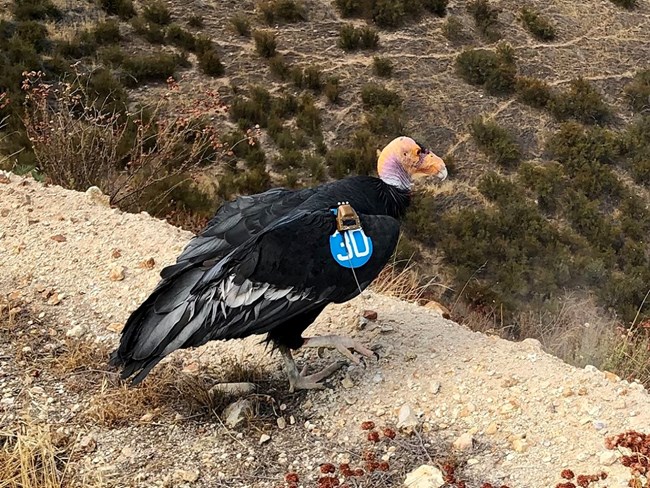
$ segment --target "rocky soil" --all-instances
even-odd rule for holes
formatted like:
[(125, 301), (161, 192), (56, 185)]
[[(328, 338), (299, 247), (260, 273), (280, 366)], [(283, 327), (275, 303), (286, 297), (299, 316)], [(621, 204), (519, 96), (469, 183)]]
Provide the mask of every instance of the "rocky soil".
[[(46, 375), (27, 375), (31, 356), (44, 343), (22, 344), (19, 355), (11, 343), (0, 343), (0, 431), (9, 430), (29, 419), (71, 436), (76, 447), (69, 464), (77, 479), (107, 486), (277, 487), (282, 486), (335, 486), (319, 480), (332, 462), (338, 476), (350, 486), (401, 486), (408, 472), (423, 463), (439, 467), (451, 462), (467, 486), (552, 487), (561, 482), (562, 470), (591, 474), (607, 472), (607, 479), (589, 486), (627, 487), (631, 472), (619, 462), (625, 450), (607, 450), (604, 438), (629, 430), (650, 429), (650, 397), (643, 387), (589, 366), (579, 370), (545, 353), (534, 339), (515, 343), (475, 332), (443, 318), (430, 309), (368, 292), (348, 304), (328, 308), (308, 333), (342, 333), (377, 347), (379, 359), (360, 366), (348, 366), (328, 381), (326, 390), (288, 395), (278, 356), (265, 351), (258, 338), (234, 342), (209, 344), (197, 350), (176, 352), (168, 363), (180, 365), (178, 376), (217, 375), (221, 368), (256, 368), (264, 378), (256, 392), (245, 397), (251, 407), (250, 418), (232, 427), (205, 411), (186, 416), (187, 393), (170, 385), (174, 408), (156, 405), (128, 420), (111, 424), (87, 413), (103, 394), (126, 391), (102, 362), (93, 370), (74, 373), (84, 379), (83, 388), (73, 388), (70, 378), (54, 380)], [(135, 215), (108, 208), (99, 195), (78, 193), (11, 175), (0, 175), (0, 295), (21, 303), (22, 308), (31, 312), (28, 327), (44, 327), (53, 337), (59, 329), (69, 343), (91, 343), (96, 350), (109, 350), (118, 343), (120, 325), (157, 283), (159, 269), (172, 262), (192, 235), (143, 214)], [(337, 355), (306, 350), (297, 358), (321, 367)], [(166, 367), (160, 364), (146, 383), (161, 382)], [(377, 320), (361, 319), (365, 310), (377, 311)], [(363, 431), (362, 422), (374, 422), (376, 427)], [(373, 457), (382, 467), (371, 473)]]

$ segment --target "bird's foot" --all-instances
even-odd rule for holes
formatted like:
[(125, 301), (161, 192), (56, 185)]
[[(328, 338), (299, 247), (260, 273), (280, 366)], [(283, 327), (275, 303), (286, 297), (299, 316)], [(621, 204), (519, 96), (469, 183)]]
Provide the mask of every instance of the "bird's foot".
[(307, 375), (307, 366), (305, 366), (299, 374), (296, 370), (288, 369), (288, 375), (290, 386), (290, 392), (302, 389), (322, 389), (325, 387), (321, 382), (345, 365), (345, 362), (337, 361), (317, 373)]
[(328, 336), (319, 336), (304, 339), (303, 347), (311, 347), (335, 349), (355, 364), (360, 364), (360, 359), (351, 352), (353, 351), (368, 358), (376, 357), (376, 353), (350, 338), (349, 337), (334, 335), (330, 335)]

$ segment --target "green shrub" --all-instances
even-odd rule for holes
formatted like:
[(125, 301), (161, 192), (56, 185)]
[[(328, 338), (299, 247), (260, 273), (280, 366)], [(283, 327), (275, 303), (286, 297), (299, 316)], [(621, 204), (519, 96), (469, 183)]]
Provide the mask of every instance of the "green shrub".
[(479, 181), (477, 188), (486, 198), (496, 203), (500, 206), (505, 208), (511, 205), (515, 205), (524, 200), (525, 196), (521, 189), (512, 181), (504, 178), (498, 174), (492, 171), (488, 171)]
[(641, 241), (650, 233), (650, 211), (642, 199), (635, 195), (628, 195), (621, 203), (619, 208), (621, 228), (627, 237)]
[(520, 77), (516, 79), (515, 88), (518, 100), (534, 108), (547, 108), (553, 97), (553, 92), (550, 86), (545, 82), (536, 78)]
[(267, 126), (269, 116), (272, 108), (271, 97), (268, 91), (261, 87), (253, 87), (248, 98), (237, 97), (233, 101), (230, 110), (230, 116), (232, 120), (238, 123), (239, 127), (245, 130), (256, 125), (263, 127)]
[(511, 93), (514, 90), (516, 81), (516, 65), (512, 48), (508, 45), (500, 45), (496, 52), (485, 50), (465, 50), (456, 58), (456, 71), (465, 81), (471, 84), (484, 86), (488, 93), (495, 94)]
[(149, 22), (164, 26), (170, 24), (172, 16), (168, 7), (160, 0), (150, 0), (144, 7), (142, 13), (143, 17)]
[(390, 59), (381, 57), (373, 57), (373, 70), (374, 74), (380, 77), (386, 78), (390, 78), (393, 73), (393, 65)]
[(199, 65), (199, 67), (204, 74), (214, 77), (219, 77), (224, 75), (225, 69), (222, 63), (219, 55), (214, 48), (203, 51), (197, 54)]
[(523, 7), (521, 11), (521, 19), (527, 29), (533, 36), (542, 41), (553, 41), (556, 36), (555, 30), (552, 24), (543, 16), (537, 11), (528, 7)]
[(358, 162), (358, 151), (351, 148), (334, 148), (329, 151), (326, 156), (326, 163), (332, 178), (339, 179), (349, 175)]
[(311, 136), (316, 136), (320, 134), (321, 130), (321, 121), (320, 110), (315, 106), (314, 99), (310, 96), (304, 96), (300, 102), (296, 119), (296, 125), (306, 133)]
[(377, 49), (379, 42), (379, 36), (376, 30), (371, 27), (365, 26), (357, 29), (359, 36), (359, 44), (360, 48), (365, 49)]
[(204, 21), (202, 16), (197, 14), (194, 14), (189, 17), (187, 21), (187, 25), (192, 28), (199, 29), (204, 27)]
[(407, 12), (407, 2), (396, 0), (377, 0), (374, 2), (373, 15), (373, 19), (378, 26), (389, 28), (395, 28), (401, 25)]
[(122, 19), (127, 20), (135, 16), (136, 12), (132, 2), (132, 0), (100, 0), (100, 6), (107, 14), (112, 15), (116, 15)]
[(442, 27), (442, 32), (445, 37), (450, 41), (454, 43), (458, 43), (463, 41), (466, 37), (465, 30), (463, 24), (459, 18), (455, 16), (449, 16), (445, 22)]
[(571, 81), (569, 91), (562, 93), (558, 93), (551, 101), (549, 105), (550, 110), (557, 119), (562, 120), (572, 118), (588, 124), (603, 123), (607, 121), (611, 115), (611, 110), (604, 101), (600, 93), (586, 80), (579, 78)]
[(105, 114), (125, 113), (127, 107), (127, 103), (128, 99), (126, 91), (120, 82), (113, 74), (110, 69), (100, 68), (93, 71), (83, 82), (85, 95), (94, 108)]
[(299, 103), (296, 97), (290, 94), (286, 94), (275, 98), (272, 102), (272, 114), (280, 118), (285, 119), (290, 117), (296, 114), (299, 108)]
[(121, 41), (122, 37), (120, 33), (119, 24), (117, 21), (110, 19), (109, 20), (97, 23), (92, 30), (95, 40), (98, 45), (115, 44)]
[(100, 48), (98, 55), (99, 59), (105, 64), (111, 66), (117, 66), (121, 65), (126, 57), (126, 53), (117, 45)]
[(372, 1), (365, 4), (360, 0), (335, 0), (335, 4), (337, 8), (343, 17), (350, 17), (363, 16), (370, 17), (372, 14)]
[(617, 5), (630, 10), (635, 8), (637, 3), (636, 0), (609, 0), (613, 3)]
[(467, 9), (474, 19), (477, 29), (484, 38), (490, 42), (494, 42), (498, 40), (502, 37), (499, 31), (500, 26), (498, 20), (499, 10), (491, 5), (488, 0), (472, 0), (468, 6)]
[(76, 33), (73, 39), (57, 42), (57, 51), (66, 58), (79, 59), (94, 54), (97, 49), (97, 45), (94, 34), (85, 30)]
[(397, 107), (401, 106), (401, 98), (396, 92), (376, 84), (372, 83), (371, 84), (367, 84), (362, 87), (361, 97), (364, 108), (368, 109), (372, 109), (379, 106), (388, 107), (390, 106)]
[(277, 77), (281, 80), (286, 80), (289, 76), (291, 71), (289, 66), (282, 55), (277, 54), (269, 59), (269, 66), (271, 73)]
[(470, 126), (470, 132), (480, 150), (485, 153), (492, 162), (506, 167), (515, 165), (521, 160), (521, 152), (515, 138), (508, 131), (492, 121), (484, 121), (481, 117), (473, 120)]
[(404, 134), (406, 125), (404, 117), (404, 113), (401, 107), (393, 105), (385, 106), (379, 106), (375, 107), (365, 114), (364, 125), (367, 130), (374, 134), (384, 136), (387, 140), (386, 141)]
[(338, 46), (347, 51), (352, 51), (358, 49), (360, 40), (357, 29), (353, 24), (343, 24), (340, 29), (339, 33)]
[(251, 33), (251, 27), (250, 22), (247, 16), (242, 14), (236, 14), (230, 18), (230, 22), (236, 33), (241, 36), (246, 37), (250, 37)]
[(260, 11), (266, 23), (270, 25), (278, 23), (294, 23), (306, 20), (307, 19), (305, 10), (302, 4), (293, 0), (267, 0), (258, 3), (257, 7)]
[(400, 26), (408, 18), (417, 19), (421, 14), (423, 5), (429, 6), (433, 9), (439, 9), (440, 7), (435, 5), (443, 3), (439, 0), (335, 0), (335, 4), (339, 11), (343, 17), (362, 17), (369, 21), (374, 21), (379, 27), (394, 28)]
[(632, 176), (637, 183), (650, 188), (650, 115), (646, 115), (637, 118), (628, 126), (626, 131), (623, 135), (621, 141), (623, 145), (626, 158), (626, 165)]
[(270, 31), (255, 31), (253, 35), (255, 43), (256, 49), (259, 55), (265, 58), (270, 58), (276, 55), (277, 43), (276, 37), (274, 33)]
[(164, 81), (168, 78), (173, 75), (177, 67), (185, 62), (176, 55), (174, 55), (164, 52), (159, 52), (151, 54), (130, 55), (125, 58), (122, 63), (123, 72), (122, 81), (126, 86), (133, 87), (146, 82), (153, 81)]
[(14, 36), (28, 43), (33, 46), (36, 52), (41, 53), (49, 50), (51, 46), (46, 26), (41, 23), (31, 20), (26, 21), (21, 21), (16, 24), (15, 29)]
[(279, 157), (275, 159), (273, 163), (275, 167), (279, 169), (286, 170), (292, 168), (299, 168), (302, 166), (303, 158), (302, 154), (300, 151), (293, 149), (286, 149), (281, 151)]
[(12, 9), (14, 18), (19, 21), (36, 20), (47, 20), (45, 19), (57, 20), (61, 18), (63, 14), (52, 2), (51, 0), (14, 0)]
[(340, 83), (338, 77), (329, 77), (325, 83), (324, 88), (324, 92), (330, 103), (334, 103), (338, 102), (341, 91)]
[(444, 17), (447, 12), (448, 0), (422, 0), (422, 4), (425, 9), (430, 12), (439, 17)]
[(166, 31), (165, 40), (169, 43), (185, 50), (195, 52), (196, 50), (196, 39), (194, 35), (177, 24), (171, 24)]
[(600, 211), (598, 202), (580, 192), (571, 191), (565, 200), (565, 208), (567, 217), (571, 221), (573, 228), (589, 240), (591, 245), (601, 250), (606, 251), (620, 246), (620, 235), (616, 227), (612, 224), (610, 219), (604, 217)]
[(304, 156), (304, 166), (307, 168), (308, 174), (311, 179), (312, 183), (316, 184), (325, 181), (325, 168), (322, 157), (315, 154), (308, 154)]
[(323, 87), (323, 83), (321, 77), (322, 73), (319, 67), (310, 65), (304, 68), (296, 67), (291, 71), (292, 80), (296, 87), (302, 89), (310, 89), (320, 93)]
[(639, 112), (647, 111), (650, 107), (650, 69), (646, 69), (638, 72), (632, 81), (625, 86), (624, 91), (630, 105), (634, 111)]
[(153, 44), (163, 44), (165, 41), (165, 32), (164, 28), (157, 24), (146, 21), (143, 17), (136, 17), (132, 19), (131, 24), (136, 34), (142, 37), (149, 42)]
[(561, 207), (561, 197), (567, 184), (562, 165), (555, 162), (542, 165), (536, 165), (529, 163), (524, 163), (519, 166), (518, 173), (520, 179), (526, 187), (530, 188), (535, 194), (538, 205), (545, 212), (555, 213)]

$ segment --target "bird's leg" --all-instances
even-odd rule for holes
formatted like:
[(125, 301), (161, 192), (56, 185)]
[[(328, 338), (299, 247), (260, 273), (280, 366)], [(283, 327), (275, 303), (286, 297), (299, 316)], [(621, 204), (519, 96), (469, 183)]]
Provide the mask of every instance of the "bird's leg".
[(285, 346), (280, 346), (279, 349), (284, 361), (290, 385), (290, 393), (298, 389), (321, 389), (325, 386), (320, 382), (342, 367), (346, 363), (338, 361), (330, 365), (321, 371), (311, 375), (306, 375), (306, 365), (300, 373), (290, 349)]
[(359, 343), (348, 337), (335, 335), (331, 335), (327, 336), (321, 336), (306, 338), (304, 340), (303, 347), (319, 347), (335, 349), (354, 363), (359, 365), (360, 361), (351, 351), (357, 352), (363, 356), (370, 357), (375, 357), (375, 353), (371, 350), (365, 347)]

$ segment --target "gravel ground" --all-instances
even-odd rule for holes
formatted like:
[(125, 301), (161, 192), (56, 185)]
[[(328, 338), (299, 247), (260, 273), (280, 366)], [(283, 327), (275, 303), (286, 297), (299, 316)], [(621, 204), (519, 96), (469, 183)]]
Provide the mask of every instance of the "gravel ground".
[[(336, 331), (377, 346), (380, 359), (358, 367), (347, 367), (329, 381), (327, 390), (291, 395), (282, 391), (283, 380), (279, 357), (266, 353), (258, 338), (207, 345), (197, 350), (172, 354), (187, 369), (216, 370), (231, 360), (261, 368), (276, 382), (272, 391), (258, 391), (257, 402), (267, 394), (277, 400), (269, 421), (228, 428), (214, 418), (161, 417), (157, 422), (139, 421), (111, 428), (80, 421), (74, 424), (90, 449), (80, 451), (74, 461), (78, 473), (102, 473), (103, 486), (291, 486), (283, 481), (286, 473), (297, 472), (300, 486), (316, 486), (321, 463), (356, 463), (369, 449), (391, 463), (387, 473), (348, 480), (350, 486), (398, 486), (410, 467), (454, 457), (470, 487), (485, 482), (513, 487), (552, 487), (561, 481), (560, 472), (568, 467), (576, 473), (608, 473), (608, 480), (590, 486), (628, 487), (629, 471), (617, 461), (623, 453), (605, 449), (605, 437), (632, 429), (650, 431), (650, 397), (640, 384), (627, 382), (592, 367), (577, 369), (542, 351), (534, 339), (516, 343), (477, 333), (443, 318), (427, 308), (368, 293), (349, 303), (327, 309), (308, 333)], [(49, 320), (63, 328), (71, 340), (91, 340), (103, 347), (117, 345), (119, 326), (157, 283), (159, 269), (173, 261), (192, 235), (144, 214), (135, 215), (108, 208), (99, 198), (9, 175), (0, 175), (0, 294), (17, 296), (43, 321)], [(21, 404), (12, 402), (19, 374), (0, 373), (0, 430), (21, 416)], [(379, 427), (389, 426), (398, 432), (396, 439), (370, 443), (360, 424), (371, 420)], [(67, 406), (65, 389), (58, 388), (44, 421), (55, 424), (60, 421), (56, 405)], [(323, 365), (336, 354), (318, 357), (313, 350), (298, 356)], [(0, 368), (15, 372), (20, 364), (10, 364), (0, 345)], [(360, 321), (364, 309), (377, 311), (377, 321)], [(91, 396), (103, 386), (89, 384)], [(30, 402), (48, 402), (32, 394)], [(67, 421), (76, 415), (73, 407)]]

